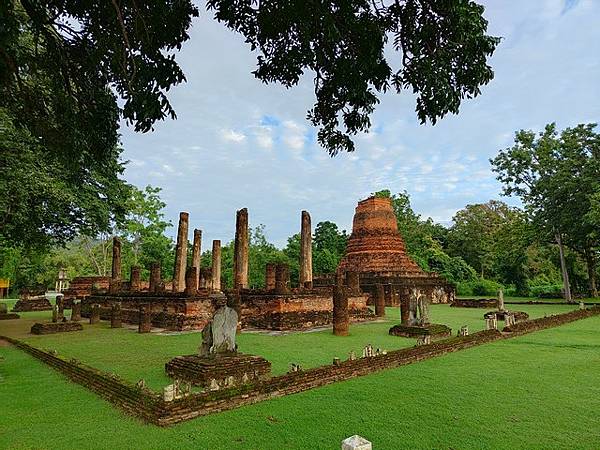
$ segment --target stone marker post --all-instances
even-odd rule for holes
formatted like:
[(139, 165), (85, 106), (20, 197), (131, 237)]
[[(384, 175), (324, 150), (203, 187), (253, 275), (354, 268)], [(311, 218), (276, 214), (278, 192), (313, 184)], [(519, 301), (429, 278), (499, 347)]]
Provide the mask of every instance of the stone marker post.
[(249, 244), (248, 237), (248, 212), (246, 207), (236, 212), (236, 230), (234, 248), (234, 289), (244, 289), (248, 287), (248, 248)]
[(377, 284), (376, 287), (374, 302), (375, 304), (375, 313), (377, 317), (385, 317), (385, 295), (384, 286), (381, 284)]
[(334, 286), (333, 297), (333, 334), (339, 336), (344, 336), (348, 335), (349, 325), (348, 300), (348, 287), (339, 284)]
[(276, 285), (276, 264), (272, 263), (268, 263), (266, 264), (265, 273), (265, 289), (269, 291), (271, 291), (275, 289)]
[(411, 323), (410, 312), (410, 299), (408, 296), (404, 295), (400, 298), (400, 308), (401, 320), (401, 324), (406, 325), (412, 325)]
[(277, 264), (275, 272), (275, 294), (285, 294), (289, 293), (289, 281), (290, 279), (289, 268), (287, 264)]
[(192, 253), (192, 266), (196, 268), (196, 285), (200, 287), (199, 281), (201, 262), (201, 249), (202, 231), (199, 229), (194, 229), (194, 235)]
[(188, 225), (189, 227), (189, 214), (186, 212), (180, 212), (176, 247), (175, 264), (173, 282), (173, 292), (183, 292), (185, 288), (185, 278), (187, 263)]
[(139, 320), (138, 333), (149, 333), (152, 327), (151, 318), (151, 314), (149, 308), (146, 306), (140, 306), (139, 313)]
[(499, 311), (503, 311), (505, 310), (504, 299), (503, 291), (504, 290), (500, 289), (498, 291), (498, 309)]
[(90, 316), (89, 321), (90, 325), (96, 324), (100, 322), (100, 305), (96, 304), (92, 304), (91, 307)]
[(120, 290), (121, 278), (121, 244), (119, 238), (115, 236), (113, 237), (112, 256), (112, 270), (110, 283), (109, 288), (110, 293), (115, 293)]
[(186, 284), (185, 287), (185, 294), (188, 296), (193, 296), (197, 295), (198, 286), (197, 283), (198, 280), (197, 275), (197, 267), (189, 267), (186, 271), (186, 276), (185, 280)]
[(81, 301), (77, 299), (73, 301), (73, 303), (71, 311), (71, 321), (76, 322), (80, 321), (81, 319)]
[(312, 289), (313, 285), (312, 262), (312, 245), (311, 222), (310, 214), (306, 211), (302, 211), (301, 216), (300, 260), (299, 284), (301, 288), (305, 288)]
[(354, 435), (342, 441), (342, 450), (372, 450), (372, 446), (371, 442), (358, 435)]
[(56, 304), (52, 306), (52, 321), (53, 323), (57, 323), (58, 321), (58, 304), (57, 306)]
[(141, 289), (141, 268), (138, 266), (131, 266), (130, 279), (130, 290), (134, 292), (139, 292)]
[(221, 240), (213, 240), (212, 247), (212, 290), (217, 291), (221, 291)]
[(161, 282), (161, 268), (160, 263), (154, 262), (151, 266), (150, 278), (149, 283), (149, 292), (156, 293)]
[(118, 301), (117, 303), (113, 303), (111, 309), (111, 328), (121, 328), (122, 326), (122, 320), (121, 305)]

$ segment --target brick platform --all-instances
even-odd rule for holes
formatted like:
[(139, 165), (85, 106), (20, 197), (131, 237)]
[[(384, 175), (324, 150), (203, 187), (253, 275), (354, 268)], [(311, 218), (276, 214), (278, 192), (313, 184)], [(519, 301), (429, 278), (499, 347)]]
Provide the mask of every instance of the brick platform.
[(412, 326), (399, 324), (394, 326), (389, 329), (389, 334), (391, 335), (405, 337), (420, 337), (428, 335), (434, 338), (450, 337), (452, 329), (442, 324), (429, 324), (425, 326)]
[(179, 356), (165, 364), (165, 369), (168, 375), (176, 379), (187, 381), (193, 384), (214, 390), (270, 379), (271, 363), (262, 357), (237, 353), (228, 354), (217, 354), (213, 356), (202, 357), (198, 355)]
[(60, 333), (64, 332), (81, 331), (83, 330), (83, 326), (78, 322), (59, 322), (55, 323), (36, 323), (32, 326), (31, 331), (32, 334), (40, 335)]
[(47, 311), (52, 310), (52, 306), (49, 301), (45, 296), (37, 296), (33, 297), (23, 298), (17, 301), (12, 310), (14, 312), (20, 312), (43, 311)]
[(475, 308), (493, 308), (497, 307), (497, 299), (493, 298), (488, 299), (456, 299), (449, 305), (452, 307)]
[(0, 320), (11, 320), (18, 319), (21, 317), (17, 314), (15, 313), (0, 313)]

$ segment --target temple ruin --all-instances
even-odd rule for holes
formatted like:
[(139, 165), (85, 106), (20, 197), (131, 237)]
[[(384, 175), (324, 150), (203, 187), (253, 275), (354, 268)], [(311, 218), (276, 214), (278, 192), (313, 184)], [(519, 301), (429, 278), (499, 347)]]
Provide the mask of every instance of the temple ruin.
[[(398, 306), (409, 301), (415, 289), (419, 295), (425, 295), (431, 303), (447, 303), (453, 301), (455, 294), (455, 287), (437, 274), (425, 272), (407, 254), (404, 241), (398, 230), (396, 217), (394, 213), (390, 198), (377, 197), (373, 196), (358, 202), (353, 219), (353, 228), (347, 244), (346, 252), (337, 269), (338, 274), (353, 271), (359, 274), (361, 291), (371, 294), (370, 304), (376, 304), (376, 299), (380, 299), (382, 288), (385, 306)], [(318, 285), (331, 284), (332, 277), (315, 280)]]
[[(234, 249), (233, 289), (225, 289), (221, 276), (221, 240), (215, 240), (212, 244), (212, 263), (210, 268), (199, 268), (202, 230), (195, 230), (192, 251), (192, 267), (187, 266), (187, 253), (189, 213), (181, 212), (178, 228), (174, 276), (172, 283), (162, 280), (158, 263), (152, 264), (149, 282), (141, 281), (139, 267), (132, 267), (128, 281), (122, 281), (121, 260), (121, 244), (117, 237), (113, 241), (113, 264), (112, 273), (108, 287), (92, 289), (91, 295), (81, 296), (83, 317), (89, 317), (93, 308), (97, 308), (102, 319), (109, 321), (114, 314), (113, 304), (119, 303), (120, 323), (140, 325), (140, 332), (147, 332), (150, 326), (171, 330), (199, 330), (204, 328), (213, 316), (218, 305), (225, 299), (238, 314), (240, 329), (249, 328), (273, 330), (293, 330), (330, 325), (334, 320), (334, 286), (313, 287), (312, 260), (312, 235), (310, 215), (304, 210), (301, 215), (301, 244), (299, 288), (291, 288), (289, 268), (284, 264), (265, 264), (265, 286), (261, 289), (249, 289), (248, 284), (249, 245), (248, 226), (248, 210), (244, 208), (236, 212), (236, 227)], [(354, 280), (354, 287), (346, 289), (344, 315), (346, 322), (375, 319), (375, 315), (368, 306), (369, 294), (361, 291), (358, 284), (358, 275), (350, 273), (348, 279)]]

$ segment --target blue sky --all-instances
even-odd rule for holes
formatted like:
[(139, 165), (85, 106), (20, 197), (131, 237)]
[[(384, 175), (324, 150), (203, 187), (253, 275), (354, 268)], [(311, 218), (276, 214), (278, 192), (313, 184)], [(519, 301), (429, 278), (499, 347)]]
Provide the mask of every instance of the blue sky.
[(332, 158), (316, 143), (316, 131), (306, 120), (306, 113), (314, 101), (311, 76), (306, 77), (299, 86), (289, 90), (277, 85), (264, 85), (251, 75), (256, 59), (241, 38), (214, 21), (205, 11), (194, 23), (191, 37), (177, 57), (189, 81), (170, 91), (170, 98), (179, 118), (158, 123), (152, 133), (140, 134), (123, 125), (122, 136), (127, 181), (142, 187), (148, 184), (162, 187), (167, 217), (176, 225), (179, 211), (189, 211), (191, 227), (203, 229), (205, 250), (212, 239), (232, 240), (236, 209), (248, 207), (250, 226), (265, 224), (268, 239), (282, 247), (288, 236), (299, 231), (301, 209), (310, 211), (314, 225), (321, 220), (331, 220), (349, 231), (356, 202), (375, 191), (387, 188), (394, 192), (409, 191), (415, 211), (449, 226), (454, 213), (465, 205), (503, 198), (488, 161), (501, 149), (510, 146), (516, 129), (541, 130), (546, 123), (556, 121), (560, 129), (583, 122), (600, 122), (600, 1), (588, 0), (484, 1), (490, 34), (504, 37), (490, 62), (495, 72), (495, 79), (482, 89), (481, 97), (464, 102), (458, 115), (447, 116), (434, 126), (417, 123), (414, 98), (410, 92), (384, 95), (374, 115), (372, 132), (356, 137), (357, 151)]

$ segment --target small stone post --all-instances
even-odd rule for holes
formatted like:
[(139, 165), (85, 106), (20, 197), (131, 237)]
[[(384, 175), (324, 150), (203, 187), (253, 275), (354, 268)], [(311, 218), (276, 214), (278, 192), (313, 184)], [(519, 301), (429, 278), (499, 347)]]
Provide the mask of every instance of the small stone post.
[(354, 271), (346, 271), (345, 276), (345, 283), (346, 285), (349, 289), (352, 294), (360, 293), (359, 273)]
[(56, 304), (52, 306), (52, 321), (53, 323), (57, 323), (58, 321), (58, 304), (57, 306)]
[(202, 231), (198, 229), (194, 229), (194, 236), (192, 252), (192, 266), (196, 268), (196, 285), (200, 287), (199, 281), (201, 262), (201, 249)]
[(130, 279), (130, 290), (133, 292), (139, 292), (141, 289), (141, 270), (139, 266), (131, 266)]
[(348, 335), (349, 325), (348, 300), (348, 287), (341, 285), (335, 285), (333, 292), (333, 334), (339, 336), (344, 336)]
[(221, 240), (213, 240), (212, 247), (212, 290), (217, 291), (221, 291)]
[(311, 223), (311, 219), (310, 214), (306, 211), (302, 211), (301, 216), (300, 260), (299, 284), (301, 288), (312, 289), (313, 284), (312, 269), (312, 246)]
[(275, 294), (285, 294), (289, 293), (289, 280), (290, 276), (289, 272), (289, 268), (287, 264), (276, 264), (275, 283)]
[(149, 333), (152, 327), (151, 318), (151, 314), (147, 306), (140, 306), (139, 315), (139, 320), (138, 333)]
[(81, 319), (81, 301), (77, 299), (73, 301), (71, 312), (71, 321), (76, 322), (80, 321)]
[(198, 279), (197, 278), (197, 267), (188, 267), (186, 271), (186, 276), (185, 281), (186, 283), (185, 288), (185, 292), (186, 296), (196, 296), (198, 288), (197, 283)]
[(121, 304), (118, 302), (112, 304), (111, 311), (111, 328), (121, 328), (122, 326), (122, 321)]
[(173, 292), (183, 292), (185, 288), (185, 278), (187, 263), (187, 253), (188, 235), (189, 215), (187, 212), (181, 212), (180, 214), (176, 247), (175, 264), (173, 282)]
[(342, 441), (342, 450), (372, 450), (372, 443), (369, 441), (358, 435), (354, 435)]
[(377, 284), (376, 287), (374, 302), (375, 304), (375, 313), (377, 317), (385, 317), (385, 295), (384, 286), (381, 284)]
[(92, 304), (91, 307), (90, 316), (89, 321), (90, 325), (96, 324), (100, 322), (100, 305), (96, 304)]
[(115, 236), (113, 237), (112, 260), (112, 270), (110, 284), (109, 289), (110, 293), (115, 293), (120, 290), (121, 278), (121, 244), (119, 238)]
[(400, 298), (400, 308), (401, 320), (401, 324), (406, 325), (412, 325), (411, 323), (410, 312), (410, 297), (405, 295)]
[(161, 268), (160, 263), (154, 262), (151, 266), (150, 278), (149, 283), (149, 292), (156, 293), (161, 282)]
[(271, 291), (275, 289), (276, 285), (276, 264), (272, 263), (268, 263), (266, 264), (265, 273), (265, 289), (269, 291)]
[(498, 306), (498, 310), (501, 311), (505, 311), (504, 298), (503, 291), (504, 290), (500, 289), (498, 291), (498, 300), (497, 298)]
[(244, 289), (248, 287), (248, 249), (249, 245), (248, 234), (248, 212), (246, 207), (236, 212), (236, 230), (234, 248), (234, 289)]

